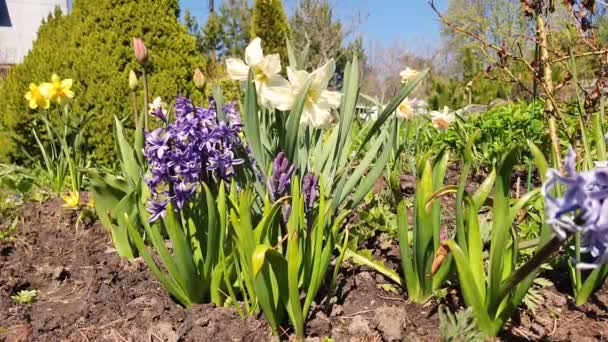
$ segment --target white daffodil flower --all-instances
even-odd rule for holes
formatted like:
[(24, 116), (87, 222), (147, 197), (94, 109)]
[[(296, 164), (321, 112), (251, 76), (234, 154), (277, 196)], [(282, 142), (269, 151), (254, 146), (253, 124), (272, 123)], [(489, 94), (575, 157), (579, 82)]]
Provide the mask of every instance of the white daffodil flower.
[(431, 120), (433, 127), (440, 130), (444, 130), (448, 128), (455, 120), (455, 114), (449, 111), (449, 109), (446, 105), (442, 111), (431, 111)]
[(296, 70), (290, 67), (287, 68), (287, 73), (290, 85), (289, 87), (278, 87), (273, 89), (275, 97), (280, 100), (276, 108), (284, 111), (293, 109), (299, 96), (310, 80), (310, 87), (305, 95), (306, 99), (300, 122), (303, 125), (309, 125), (315, 128), (327, 128), (335, 121), (330, 111), (339, 107), (341, 98), (341, 93), (327, 90), (328, 85), (335, 72), (335, 61), (332, 59), (323, 66), (311, 73), (301, 70)]
[(416, 114), (413, 107), (416, 102), (416, 100), (415, 99), (411, 101), (407, 98), (405, 98), (402, 102), (397, 108), (396, 111), (396, 115), (398, 119), (404, 120), (408, 120), (414, 117)]
[(400, 72), (401, 82), (403, 83), (407, 83), (405, 82), (409, 81), (418, 76), (419, 72), (419, 71), (407, 67), (406, 69)]
[(252, 70), (257, 92), (262, 104), (268, 107), (275, 108), (280, 98), (269, 88), (278, 87), (285, 87), (289, 83), (280, 75), (281, 69), (280, 54), (273, 54), (264, 56), (260, 38), (255, 38), (250, 42), (245, 51), (245, 61), (235, 58), (229, 58), (226, 60), (227, 72), (231, 79), (245, 82), (248, 78), (249, 70)]

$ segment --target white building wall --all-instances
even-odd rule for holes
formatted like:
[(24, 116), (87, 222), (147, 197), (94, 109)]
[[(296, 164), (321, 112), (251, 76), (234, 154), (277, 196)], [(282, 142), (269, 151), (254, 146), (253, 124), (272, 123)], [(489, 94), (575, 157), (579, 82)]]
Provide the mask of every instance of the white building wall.
[[(56, 6), (60, 7), (63, 13), (67, 13), (68, 9), (68, 0), (0, 0), (0, 65), (5, 64), (15, 64), (20, 63), (31, 48), (39, 27), (43, 20), (54, 10)], [(8, 13), (3, 12), (8, 9)]]

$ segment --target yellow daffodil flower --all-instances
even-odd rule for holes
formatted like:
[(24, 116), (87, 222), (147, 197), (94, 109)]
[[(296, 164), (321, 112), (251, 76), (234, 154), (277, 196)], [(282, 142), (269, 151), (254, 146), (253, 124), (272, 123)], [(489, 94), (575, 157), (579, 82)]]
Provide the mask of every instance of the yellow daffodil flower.
[(66, 79), (62, 80), (57, 74), (53, 74), (50, 85), (49, 94), (51, 100), (55, 100), (58, 104), (63, 105), (67, 104), (74, 96), (74, 93), (71, 89), (73, 83), (72, 79)]
[(71, 192), (66, 195), (63, 196), (64, 203), (63, 207), (73, 209), (77, 207), (79, 203), (79, 193), (77, 192)]
[(25, 98), (28, 102), (30, 108), (33, 109), (41, 108), (44, 109), (48, 109), (50, 106), (49, 87), (49, 83), (44, 83), (37, 85), (34, 83), (30, 83), (29, 87), (29, 91), (25, 94)]

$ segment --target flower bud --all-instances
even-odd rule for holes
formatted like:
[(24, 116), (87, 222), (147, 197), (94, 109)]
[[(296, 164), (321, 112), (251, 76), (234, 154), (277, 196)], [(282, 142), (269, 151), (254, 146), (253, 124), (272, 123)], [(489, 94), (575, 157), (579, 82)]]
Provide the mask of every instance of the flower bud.
[(197, 67), (194, 73), (193, 78), (193, 79), (195, 86), (197, 89), (201, 90), (204, 88), (206, 81), (205, 77), (201, 70), (198, 68)]
[(148, 54), (147, 49), (144, 43), (140, 38), (135, 38), (134, 36), (133, 41), (133, 47), (136, 60), (142, 65), (146, 65), (148, 62)]
[(129, 88), (134, 91), (135, 90), (138, 88), (138, 80), (136, 75), (134, 71), (130, 69), (128, 81), (129, 87)]

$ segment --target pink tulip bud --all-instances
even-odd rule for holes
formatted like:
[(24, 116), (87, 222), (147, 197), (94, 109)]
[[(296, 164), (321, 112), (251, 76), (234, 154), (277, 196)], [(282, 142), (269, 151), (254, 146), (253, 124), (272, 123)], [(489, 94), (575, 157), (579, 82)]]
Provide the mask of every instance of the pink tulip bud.
[(142, 65), (146, 65), (148, 62), (148, 54), (147, 49), (144, 43), (140, 38), (135, 38), (134, 36), (133, 41), (133, 47), (136, 60)]
[(196, 88), (200, 90), (203, 89), (206, 81), (205, 77), (201, 70), (198, 68), (196, 68), (196, 69), (193, 76), (193, 80), (196, 87)]

